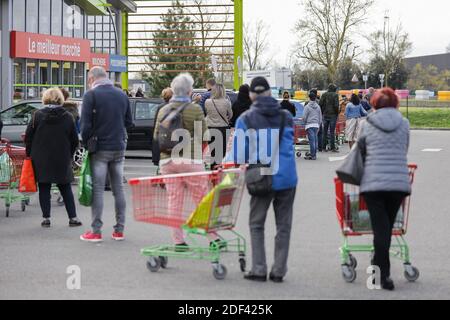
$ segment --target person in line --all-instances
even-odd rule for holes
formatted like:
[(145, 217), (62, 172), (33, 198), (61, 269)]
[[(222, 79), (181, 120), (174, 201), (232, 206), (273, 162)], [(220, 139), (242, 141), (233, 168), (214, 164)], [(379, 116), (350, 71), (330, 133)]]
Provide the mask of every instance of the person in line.
[[(293, 146), (294, 140), (293, 118), (290, 113), (282, 109), (277, 100), (273, 98), (268, 81), (262, 77), (257, 77), (252, 80), (250, 88), (250, 94), (253, 104), (250, 109), (238, 118), (236, 125), (236, 132), (234, 136), (232, 150), (228, 157), (237, 164), (244, 164), (250, 162), (249, 151), (251, 147), (249, 139), (244, 139), (244, 145), (240, 145), (239, 135), (241, 131), (256, 130), (257, 139), (262, 136), (267, 137), (270, 147), (274, 143), (279, 146), (277, 153), (273, 155), (268, 152), (269, 147), (257, 153), (257, 162), (261, 162), (261, 154), (267, 155), (272, 162), (279, 164), (279, 168), (272, 174), (272, 193), (268, 196), (251, 196), (249, 222), (251, 237), (252, 259), (252, 267), (250, 272), (243, 277), (247, 280), (263, 282), (267, 281), (267, 270), (264, 234), (265, 223), (269, 207), (273, 203), (275, 215), (277, 233), (275, 239), (275, 259), (269, 277), (271, 281), (278, 283), (282, 282), (287, 273), (287, 265), (293, 214), (293, 206), (296, 192), (297, 180), (295, 157)], [(272, 141), (272, 130), (277, 130), (280, 141)]]
[[(228, 131), (230, 127), (230, 121), (233, 115), (231, 103), (229, 99), (227, 99), (225, 88), (223, 84), (216, 84), (211, 92), (211, 98), (205, 101), (206, 117), (206, 122), (209, 130), (216, 130), (220, 132), (222, 143), (222, 150), (212, 150), (211, 156), (213, 160), (211, 164), (214, 168), (216, 164), (221, 163), (225, 156), (228, 138)], [(210, 145), (214, 144), (216, 137), (211, 133), (212, 139)], [(217, 155), (218, 151), (222, 152), (221, 155)]]
[[(191, 141), (191, 154), (182, 153), (172, 156), (171, 150), (160, 150), (160, 173), (163, 175), (184, 173), (191, 172), (202, 172), (205, 168), (203, 162), (201, 150), (196, 150), (196, 146), (201, 146), (209, 140), (204, 141), (205, 134), (207, 127), (204, 114), (199, 106), (192, 102), (191, 98), (193, 89), (194, 81), (191, 75), (187, 73), (183, 73), (174, 78), (171, 84), (171, 88), (173, 92), (173, 96), (170, 103), (161, 108), (155, 123), (154, 137), (157, 141), (162, 120), (172, 112), (178, 109), (181, 114), (183, 129), (187, 130), (192, 138)], [(168, 214), (176, 217), (182, 213), (185, 187), (192, 193), (194, 202), (198, 204), (208, 191), (207, 181), (200, 177), (197, 179), (186, 179), (185, 181), (179, 180), (173, 183), (166, 184), (168, 196)], [(180, 228), (172, 228), (172, 237), (177, 251), (184, 251), (189, 249), (188, 245), (185, 240), (183, 232)], [(201, 135), (194, 135), (194, 129), (196, 122), (201, 124), (202, 130)]]
[[(158, 106), (155, 116), (155, 119), (157, 119), (159, 114), (160, 110), (169, 103), (173, 96), (173, 90), (169, 87), (162, 90), (161, 97), (164, 101), (161, 105)], [(155, 166), (159, 166), (160, 160), (160, 154), (159, 143), (157, 139), (157, 138), (153, 137), (152, 146), (152, 161)]]
[(207, 92), (203, 93), (199, 102), (198, 102), (203, 111), (206, 117), (206, 111), (205, 106), (206, 100), (210, 99), (212, 90), (215, 86), (217, 82), (216, 81), (215, 79), (211, 78), (206, 81), (206, 86)]
[(350, 101), (347, 105), (345, 110), (346, 126), (345, 131), (346, 139), (348, 142), (351, 150), (353, 146), (358, 139), (360, 129), (361, 121), (360, 121), (362, 117), (366, 117), (367, 113), (362, 106), (359, 98), (357, 94), (352, 94)]
[(328, 140), (330, 137), (330, 150), (335, 153), (339, 152), (336, 146), (335, 136), (336, 126), (337, 121), (339, 113), (339, 97), (337, 93), (337, 88), (334, 84), (330, 84), (327, 92), (323, 94), (320, 100), (320, 104), (322, 112), (324, 118), (323, 125), (323, 150), (327, 152)]
[(362, 91), (360, 91), (358, 95), (359, 98), (361, 102), (361, 104), (364, 109), (367, 113), (371, 111), (372, 108), (369, 101), (367, 100), (367, 96), (364, 95)]
[(142, 88), (140, 87), (139, 87), (135, 95), (136, 98), (144, 98), (145, 96)]
[(320, 106), (316, 101), (317, 97), (315, 92), (311, 91), (309, 94), (309, 101), (304, 110), (303, 120), (305, 124), (305, 128), (307, 133), (310, 146), (310, 153), (304, 158), (307, 160), (317, 160), (317, 154), (319, 146), (318, 137), (318, 131), (322, 124), (323, 119)]
[(373, 87), (370, 87), (368, 90), (368, 92), (366, 96), (367, 101), (370, 103), (371, 103), (372, 98), (376, 91)]
[[(317, 140), (318, 138), (318, 147), (317, 151), (319, 152), (323, 152), (323, 146), (322, 148), (323, 140), (323, 113), (322, 116), (321, 123), (318, 130)], [(309, 93), (312, 93), (316, 95), (316, 99), (315, 100), (316, 102), (320, 101), (321, 98), (319, 92), (317, 88), (314, 88), (310, 90)], [(308, 100), (304, 105), (304, 109), (309, 104), (310, 100)], [(310, 156), (310, 154), (308, 151), (305, 156)]]
[(63, 107), (70, 113), (71, 113), (75, 120), (77, 131), (79, 134), (80, 130), (79, 125), (80, 117), (78, 105), (75, 101), (70, 101), (70, 93), (64, 88), (59, 88), (62, 94), (63, 94), (64, 100)]
[(229, 125), (233, 128), (234, 128), (236, 124), (236, 120), (245, 112), (250, 109), (252, 102), (250, 98), (250, 94), (249, 90), (250, 88), (248, 84), (243, 84), (245, 85), (240, 86), (238, 94), (237, 100), (233, 103), (232, 108), (233, 115)]
[(365, 165), (360, 190), (367, 204), (371, 220), (374, 236), (374, 244), (375, 252), (373, 258), (373, 265), (379, 266), (381, 273), (381, 285), (383, 289), (394, 290), (394, 283), (390, 278), (390, 264), (389, 253), (391, 242), (392, 231), (396, 217), (403, 201), (411, 192), (407, 156), (409, 147), (410, 135), (409, 121), (403, 117), (399, 110), (399, 98), (391, 88), (385, 88), (376, 92), (372, 98), (371, 103), (375, 111), (370, 114), (362, 127), (359, 141), (363, 147), (365, 158)]
[(112, 236), (114, 240), (120, 241), (124, 240), (125, 217), (126, 211), (126, 203), (123, 185), (123, 176), (125, 152), (127, 141), (127, 129), (133, 126), (130, 101), (123, 91), (114, 87), (112, 82), (108, 78), (106, 71), (101, 67), (92, 67), (88, 74), (88, 83), (91, 89), (84, 94), (81, 121), (81, 131), (82, 139), (85, 144), (92, 138), (97, 138), (97, 151), (90, 156), (93, 184), (92, 219), (91, 230), (80, 236), (80, 240), (91, 242), (102, 242), (102, 217), (103, 213), (105, 181), (108, 173), (110, 180), (115, 202), (116, 223)]
[(279, 104), (281, 104), (281, 108), (290, 112), (294, 118), (296, 115), (296, 109), (294, 104), (290, 102), (290, 93), (287, 91), (286, 90), (283, 94), (283, 101)]
[(52, 184), (56, 184), (64, 201), (65, 206), (69, 219), (69, 227), (78, 227), (82, 225), (77, 216), (74, 198), (72, 191), (71, 184), (74, 180), (72, 168), (72, 159), (78, 145), (79, 141), (73, 116), (63, 107), (64, 97), (59, 88), (52, 88), (45, 91), (43, 95), (42, 101), (44, 108), (35, 112), (32, 119), (27, 128), (25, 137), (26, 151), (27, 156), (31, 157), (35, 174), (35, 177), (39, 187), (39, 200), (44, 219), (40, 226), (48, 229), (51, 225), (51, 188)]

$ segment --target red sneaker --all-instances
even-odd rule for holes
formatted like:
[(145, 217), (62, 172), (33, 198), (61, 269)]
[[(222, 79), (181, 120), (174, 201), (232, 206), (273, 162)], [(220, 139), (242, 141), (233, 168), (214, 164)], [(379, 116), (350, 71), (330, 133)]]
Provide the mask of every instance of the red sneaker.
[(93, 243), (101, 242), (103, 241), (102, 236), (101, 234), (95, 234), (90, 231), (87, 232), (80, 236), (80, 240), (88, 242), (95, 242)]
[(116, 241), (121, 241), (125, 240), (124, 234), (121, 232), (114, 232), (112, 235), (112, 239)]

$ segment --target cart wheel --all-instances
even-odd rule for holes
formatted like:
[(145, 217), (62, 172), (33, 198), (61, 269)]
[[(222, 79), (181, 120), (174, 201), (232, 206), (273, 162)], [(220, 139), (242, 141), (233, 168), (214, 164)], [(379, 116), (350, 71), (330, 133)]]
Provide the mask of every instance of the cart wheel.
[(63, 199), (62, 196), (59, 196), (57, 199), (57, 204), (60, 206), (64, 206), (64, 204), (65, 204)]
[(166, 269), (168, 264), (168, 257), (162, 256), (159, 257), (159, 258), (161, 266), (161, 268)]
[(358, 263), (356, 258), (351, 254), (349, 254), (349, 256), (350, 266), (355, 269), (357, 268)]
[(240, 258), (239, 260), (240, 268), (241, 272), (245, 272), (246, 270), (246, 259), (244, 258)]
[(6, 207), (6, 217), (9, 217), (10, 207), (11, 206), (7, 204)]
[(405, 264), (405, 268), (404, 275), (406, 279), (410, 282), (414, 282), (419, 278), (420, 274), (419, 270), (415, 267), (410, 265), (411, 264)]
[(218, 264), (213, 264), (213, 276), (218, 280), (223, 280), (225, 279), (227, 274), (227, 270), (225, 266), (217, 263)]
[(157, 257), (149, 257), (149, 258), (146, 264), (148, 269), (152, 272), (158, 272), (161, 267), (161, 260)]
[(22, 200), (21, 203), (21, 208), (22, 212), (25, 212), (26, 210), (26, 204), (25, 200)]
[(30, 199), (26, 199), (25, 202), (25, 203), (28, 207), (30, 204)]
[(356, 270), (352, 267), (348, 265), (343, 265), (342, 268), (342, 275), (344, 279), (347, 283), (353, 283), (356, 279), (357, 275)]
[(301, 158), (302, 154), (301, 152), (297, 152), (296, 154), (297, 158)]

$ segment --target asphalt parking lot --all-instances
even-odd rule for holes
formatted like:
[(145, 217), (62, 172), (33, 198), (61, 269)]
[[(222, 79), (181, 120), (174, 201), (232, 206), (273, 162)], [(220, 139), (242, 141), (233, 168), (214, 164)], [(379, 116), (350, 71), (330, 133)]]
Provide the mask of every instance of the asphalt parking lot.
[[(209, 262), (170, 260), (168, 269), (155, 273), (150, 273), (145, 266), (145, 259), (140, 254), (140, 248), (149, 245), (170, 242), (170, 231), (163, 227), (143, 224), (132, 220), (130, 192), (127, 186), (128, 211), (127, 218), (126, 241), (119, 243), (109, 240), (114, 218), (112, 193), (106, 193), (104, 217), (104, 242), (96, 245), (79, 241), (79, 235), (90, 227), (90, 209), (79, 206), (79, 216), (85, 225), (78, 229), (68, 229), (65, 211), (55, 203), (52, 214), (53, 227), (47, 230), (40, 227), (41, 215), (35, 195), (25, 213), (21, 213), (19, 204), (14, 205), (9, 218), (4, 217), (4, 211), (0, 208), (0, 299), (450, 299), (450, 293), (450, 195), (450, 131), (412, 131), (409, 160), (419, 165), (413, 190), (410, 223), (407, 238), (410, 245), (412, 263), (420, 269), (421, 277), (416, 283), (408, 283), (403, 277), (403, 269), (400, 262), (393, 261), (392, 275), (397, 287), (397, 291), (389, 292), (367, 289), (365, 270), (369, 264), (369, 256), (364, 254), (356, 255), (359, 262), (357, 280), (352, 284), (345, 283), (341, 277), (339, 253), (338, 248), (342, 240), (335, 214), (334, 189), (333, 183), (334, 171), (340, 162), (330, 158), (331, 154), (321, 154), (318, 162), (297, 161), (299, 180), (295, 205), (288, 274), (283, 284), (265, 283), (251, 283), (242, 279), (237, 256), (227, 255), (222, 262), (228, 267), (228, 277), (222, 281), (214, 280)], [(152, 175), (156, 171), (150, 160), (133, 158), (126, 161), (125, 174), (127, 178)], [(245, 194), (242, 204), (236, 229), (248, 238), (248, 221), (249, 199)], [(68, 276), (67, 267), (77, 265), (81, 271), (81, 290), (68, 290), (66, 283)], [(266, 225), (266, 241), (269, 266), (273, 256), (274, 219), (271, 213)], [(372, 240), (368, 237), (356, 240), (364, 243)], [(347, 148), (343, 148), (340, 156), (345, 155)]]

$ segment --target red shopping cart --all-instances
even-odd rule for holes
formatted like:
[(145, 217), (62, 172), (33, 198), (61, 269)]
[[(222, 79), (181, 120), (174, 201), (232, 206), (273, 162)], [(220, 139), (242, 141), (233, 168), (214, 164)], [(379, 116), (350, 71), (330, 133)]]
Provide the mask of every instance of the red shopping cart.
[(6, 213), (6, 217), (9, 217), (10, 207), (15, 202), (21, 202), (21, 207), (22, 211), (26, 211), (26, 206), (29, 204), (30, 198), (26, 195), (19, 193), (18, 190), (23, 164), (26, 157), (26, 149), (22, 147), (14, 146), (6, 139), (0, 139), (0, 199), (3, 199), (5, 203)]
[[(148, 257), (147, 266), (152, 272), (167, 267), (168, 257), (191, 259), (209, 260), (212, 264), (214, 277), (221, 280), (226, 276), (226, 268), (220, 262), (221, 252), (238, 252), (241, 270), (245, 271), (246, 259), (245, 261), (246, 247), (245, 239), (234, 230), (244, 189), (244, 167), (241, 168), (161, 176), (129, 180), (132, 196), (134, 217), (136, 221), (174, 228), (182, 228), (186, 233), (191, 244), (188, 249), (181, 250), (177, 245), (158, 245), (145, 248), (141, 250), (142, 255)], [(217, 238), (208, 244), (202, 245), (195, 236), (205, 237), (209, 239)], [(227, 240), (218, 233), (223, 231), (231, 232), (235, 237)]]
[[(357, 186), (345, 184), (337, 178), (335, 179), (336, 197), (336, 212), (338, 221), (344, 238), (342, 247), (340, 248), (342, 264), (342, 275), (345, 281), (350, 283), (355, 281), (357, 274), (356, 275), (357, 259), (350, 253), (355, 252), (368, 252), (373, 254), (374, 250), (373, 245), (349, 244), (349, 237), (359, 237), (373, 234), (371, 226), (369, 213), (364, 198), (360, 194)], [(406, 197), (397, 215), (392, 235), (395, 239), (395, 243), (391, 245), (391, 255), (403, 261), (404, 267), (404, 275), (407, 280), (413, 282), (419, 278), (419, 270), (411, 265), (409, 251), (409, 247), (404, 237), (407, 232), (409, 218), (410, 204), (410, 197)], [(417, 164), (409, 165), (410, 182), (413, 184)]]
[(339, 118), (336, 124), (336, 133), (335, 131), (336, 143), (339, 145), (344, 145), (346, 140), (345, 132), (346, 126), (346, 120), (339, 117)]
[(302, 151), (309, 151), (309, 144), (305, 127), (306, 126), (299, 121), (294, 121), (294, 147), (296, 155), (299, 159), (302, 155)]

